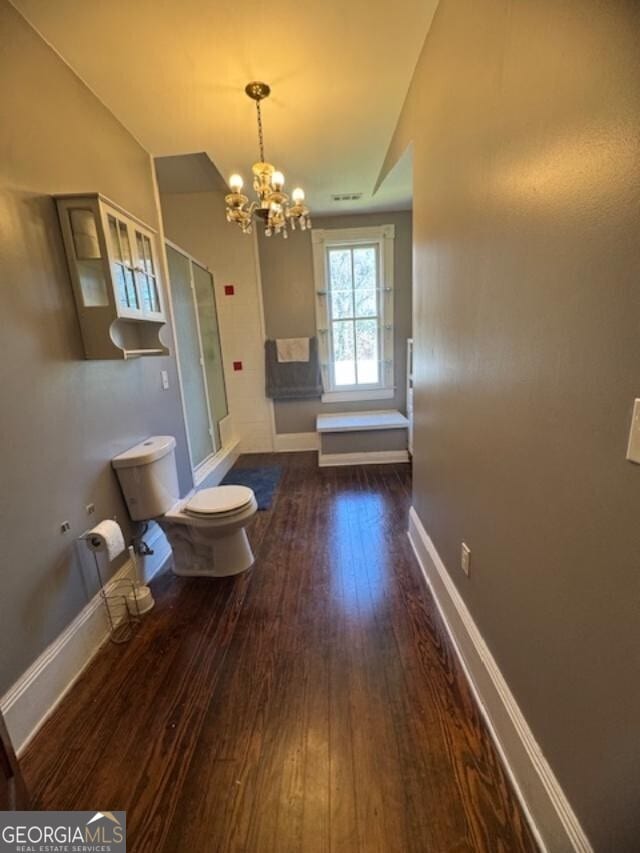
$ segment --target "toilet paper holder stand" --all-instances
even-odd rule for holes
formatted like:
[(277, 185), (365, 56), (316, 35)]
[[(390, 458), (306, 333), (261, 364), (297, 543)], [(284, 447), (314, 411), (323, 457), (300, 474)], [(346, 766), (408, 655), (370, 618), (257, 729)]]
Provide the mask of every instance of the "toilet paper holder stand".
[(123, 578), (111, 579), (106, 586), (103, 580), (97, 552), (90, 548), (92, 532), (88, 531), (77, 538), (83, 542), (93, 557), (96, 574), (99, 586), (99, 593), (103, 603), (109, 625), (109, 639), (116, 644), (127, 643), (133, 636), (135, 630), (141, 621), (141, 617), (135, 592), (136, 588), (136, 581), (129, 578)]

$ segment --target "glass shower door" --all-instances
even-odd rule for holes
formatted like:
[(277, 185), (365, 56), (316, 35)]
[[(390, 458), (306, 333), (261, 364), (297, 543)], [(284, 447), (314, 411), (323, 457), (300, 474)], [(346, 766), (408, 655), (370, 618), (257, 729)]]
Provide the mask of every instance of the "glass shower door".
[(176, 347), (180, 373), (192, 467), (194, 471), (215, 452), (215, 447), (209, 407), (209, 397), (203, 366), (198, 315), (195, 304), (191, 259), (167, 244), (167, 254), (176, 336)]
[(214, 284), (211, 273), (195, 262), (192, 262), (192, 269), (195, 297), (199, 321), (201, 344), (208, 390), (209, 407), (212, 418), (216, 446), (221, 447), (219, 427), (220, 421), (228, 415), (228, 408), (223, 366), (221, 345), (215, 299)]

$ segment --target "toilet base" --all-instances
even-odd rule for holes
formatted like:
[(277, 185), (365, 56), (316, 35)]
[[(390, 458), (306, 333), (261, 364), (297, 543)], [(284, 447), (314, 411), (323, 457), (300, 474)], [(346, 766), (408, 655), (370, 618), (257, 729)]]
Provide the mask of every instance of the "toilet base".
[(187, 536), (184, 525), (171, 525), (172, 530), (165, 528), (168, 538), (173, 550), (173, 573), (179, 576), (198, 577), (222, 577), (236, 575), (249, 569), (254, 564), (254, 556), (244, 527), (234, 530), (225, 535), (210, 536), (200, 536), (192, 529)]

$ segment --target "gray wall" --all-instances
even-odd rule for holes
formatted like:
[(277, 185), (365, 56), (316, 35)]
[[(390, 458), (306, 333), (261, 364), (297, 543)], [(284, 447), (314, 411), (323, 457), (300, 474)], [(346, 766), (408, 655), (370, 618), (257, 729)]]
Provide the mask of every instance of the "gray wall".
[[(277, 433), (314, 432), (316, 414), (338, 411), (353, 411), (390, 408), (404, 411), (406, 392), (406, 339), (411, 336), (411, 285), (412, 279), (411, 212), (401, 212), (314, 218), (313, 225), (317, 228), (337, 228), (362, 227), (389, 224), (395, 224), (394, 263), (395, 373), (396, 393), (394, 399), (369, 401), (362, 403), (321, 404), (320, 400), (276, 402), (274, 406)], [(281, 237), (266, 238), (260, 231), (259, 247), (266, 332), (268, 338), (303, 337), (316, 335), (315, 314), (315, 287), (313, 277), (312, 246), (310, 232), (295, 231), (285, 242)]]
[[(414, 336), (416, 343), (414, 504), (505, 676), (537, 738), (597, 850), (625, 853), (639, 850), (640, 721), (640, 467), (624, 461), (633, 400), (640, 394), (640, 4), (583, 0), (484, 0), (442, 0), (419, 63), (389, 159), (414, 140)], [(461, 540), (473, 551), (470, 579), (459, 570)]]
[[(149, 156), (5, 0), (0, 0), (0, 321), (0, 452), (2, 456), (2, 489), (0, 493), (0, 695), (77, 614), (95, 589), (93, 573), (74, 557), (73, 540), (93, 521), (116, 515), (127, 529), (127, 516), (110, 463), (110, 457), (152, 433), (176, 435), (182, 490), (189, 489), (191, 482), (174, 358), (150, 358), (127, 362), (83, 361), (81, 341), (52, 193), (98, 190), (109, 196), (153, 226), (159, 227)], [(168, 369), (171, 389), (161, 392), (160, 369)], [(59, 532), (62, 520), (70, 520), (73, 530), (64, 536)], [(84, 507), (95, 502), (96, 515), (88, 519)]]

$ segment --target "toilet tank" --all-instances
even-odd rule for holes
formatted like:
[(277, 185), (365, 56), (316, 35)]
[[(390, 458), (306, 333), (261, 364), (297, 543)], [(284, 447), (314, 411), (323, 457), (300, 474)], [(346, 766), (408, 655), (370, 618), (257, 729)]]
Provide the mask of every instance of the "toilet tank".
[(179, 499), (179, 492), (175, 452), (176, 443), (174, 436), (153, 436), (113, 458), (112, 464), (117, 473), (131, 519), (135, 521), (149, 520), (164, 515)]

